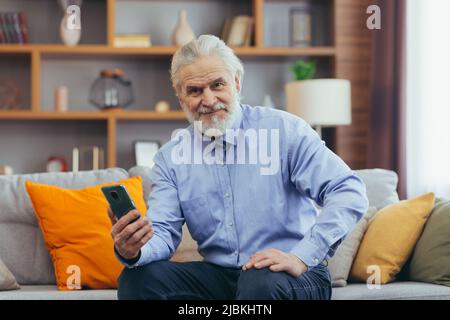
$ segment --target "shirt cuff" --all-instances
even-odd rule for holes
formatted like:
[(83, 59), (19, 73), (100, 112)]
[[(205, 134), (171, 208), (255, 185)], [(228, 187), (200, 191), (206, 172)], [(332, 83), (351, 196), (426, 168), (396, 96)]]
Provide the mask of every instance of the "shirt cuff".
[(140, 252), (140, 256), (137, 261), (133, 263), (129, 263), (116, 252), (116, 255), (120, 262), (129, 268), (133, 268), (147, 264), (155, 261), (164, 260), (168, 260), (170, 256), (170, 251), (168, 246), (165, 241), (161, 238), (154, 234), (151, 240), (150, 240), (141, 248)]
[(129, 268), (131, 268), (136, 265), (137, 261), (138, 262), (141, 257), (141, 250), (139, 251), (138, 256), (132, 259), (126, 259), (120, 255), (115, 247), (114, 248), (114, 252), (117, 259), (124, 265)]
[(290, 253), (294, 254), (296, 256), (305, 263), (309, 270), (314, 267), (320, 264), (326, 257), (327, 251), (321, 248), (314, 243), (310, 241), (305, 238), (303, 238), (298, 245), (293, 248)]

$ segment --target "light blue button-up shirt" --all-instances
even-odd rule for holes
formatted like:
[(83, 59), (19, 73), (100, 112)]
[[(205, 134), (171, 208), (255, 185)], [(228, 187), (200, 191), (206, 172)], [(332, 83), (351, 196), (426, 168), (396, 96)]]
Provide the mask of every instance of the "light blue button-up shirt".
[[(225, 155), (213, 163), (194, 159), (194, 153), (214, 156), (220, 153), (206, 146), (219, 141), (195, 141), (196, 128), (191, 124), (186, 131), (192, 134), (190, 140), (181, 135), (183, 139), (173, 139), (162, 147), (154, 158), (154, 166), (151, 174), (152, 188), (148, 204), (147, 216), (153, 223), (154, 237), (142, 247), (139, 260), (133, 266), (121, 261), (128, 267), (144, 265), (154, 261), (170, 259), (181, 240), (183, 222), (187, 226), (205, 261), (226, 267), (240, 267), (257, 251), (273, 248), (292, 253), (299, 258), (310, 268), (333, 255), (337, 247), (366, 211), (368, 203), (363, 182), (340, 158), (327, 148), (314, 130), (303, 120), (286, 112), (269, 108), (241, 105), (236, 107), (232, 129), (240, 129), (242, 134), (234, 135), (227, 133), (221, 143), (225, 140)], [(272, 163), (267, 162), (268, 157), (258, 157), (257, 161), (250, 161), (250, 154), (260, 150), (263, 145), (269, 155), (271, 150)], [(246, 130), (267, 135), (268, 139), (259, 139), (256, 148), (252, 134), (245, 134)], [(189, 156), (196, 161), (181, 163), (177, 155)], [(236, 160), (243, 150), (247, 153), (246, 161)], [(186, 140), (192, 148), (192, 155), (186, 153)], [(322, 208), (317, 211), (314, 202)]]

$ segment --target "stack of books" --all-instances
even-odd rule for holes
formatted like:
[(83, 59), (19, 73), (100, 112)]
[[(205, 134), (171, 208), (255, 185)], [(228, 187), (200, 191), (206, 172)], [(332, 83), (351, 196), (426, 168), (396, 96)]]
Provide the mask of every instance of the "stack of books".
[(148, 34), (115, 34), (114, 37), (113, 46), (119, 48), (138, 48), (149, 47), (151, 46), (151, 42), (150, 35)]
[(28, 29), (25, 13), (21, 12), (0, 12), (0, 44), (13, 43), (23, 44), (29, 42)]

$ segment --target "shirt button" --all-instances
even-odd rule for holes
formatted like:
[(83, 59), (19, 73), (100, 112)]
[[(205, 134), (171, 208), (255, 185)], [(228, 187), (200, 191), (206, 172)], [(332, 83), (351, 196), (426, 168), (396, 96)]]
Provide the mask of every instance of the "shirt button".
[(313, 259), (314, 263), (318, 264), (319, 262), (320, 261), (316, 258)]
[(230, 197), (229, 196), (229, 193), (225, 193), (224, 196), (226, 198)]
[(229, 222), (229, 225), (230, 227), (233, 226), (233, 222)]

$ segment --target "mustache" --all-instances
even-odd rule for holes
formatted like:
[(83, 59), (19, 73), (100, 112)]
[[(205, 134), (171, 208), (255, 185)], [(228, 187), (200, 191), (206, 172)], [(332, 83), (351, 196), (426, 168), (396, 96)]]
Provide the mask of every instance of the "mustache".
[(197, 109), (197, 113), (200, 114), (206, 114), (214, 112), (219, 110), (223, 110), (228, 111), (228, 106), (223, 103), (217, 103), (211, 107), (201, 106)]

